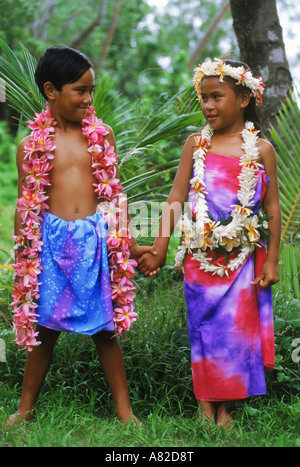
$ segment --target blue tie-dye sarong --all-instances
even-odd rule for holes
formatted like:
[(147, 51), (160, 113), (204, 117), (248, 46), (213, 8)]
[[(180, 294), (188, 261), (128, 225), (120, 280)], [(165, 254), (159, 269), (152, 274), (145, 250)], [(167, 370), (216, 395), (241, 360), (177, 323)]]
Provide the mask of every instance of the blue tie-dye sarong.
[(92, 335), (102, 330), (114, 331), (113, 313), (106, 242), (106, 224), (100, 212), (88, 217), (84, 220), (66, 221), (50, 213), (46, 212), (43, 222), (42, 231), (43, 235), (42, 240), (44, 244), (40, 256), (43, 270), (39, 277), (40, 287), (40, 295), (37, 312), (38, 316), (38, 324), (54, 330), (72, 332), (81, 334)]

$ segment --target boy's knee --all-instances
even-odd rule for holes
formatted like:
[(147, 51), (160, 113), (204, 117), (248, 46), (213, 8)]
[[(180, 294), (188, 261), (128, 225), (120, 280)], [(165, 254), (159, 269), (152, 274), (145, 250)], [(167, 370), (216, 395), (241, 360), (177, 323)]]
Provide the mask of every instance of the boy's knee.
[(104, 343), (105, 342), (109, 343), (116, 339), (114, 331), (110, 331), (102, 330), (104, 331), (100, 331), (93, 335), (92, 334), (92, 339), (93, 339), (95, 343), (100, 342)]
[(41, 342), (41, 344), (48, 345), (54, 345), (56, 342), (60, 334), (60, 331), (58, 331), (43, 327), (38, 325), (36, 330), (39, 334), (38, 337)]

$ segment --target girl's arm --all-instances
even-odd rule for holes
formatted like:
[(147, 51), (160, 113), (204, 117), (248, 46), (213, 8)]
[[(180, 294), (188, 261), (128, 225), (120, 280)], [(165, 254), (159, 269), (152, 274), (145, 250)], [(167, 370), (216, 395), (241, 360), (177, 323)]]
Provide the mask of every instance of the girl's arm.
[(165, 264), (170, 237), (179, 218), (182, 212), (183, 206), (187, 199), (189, 190), (190, 180), (192, 175), (193, 159), (193, 153), (194, 137), (190, 135), (183, 148), (178, 169), (168, 198), (163, 210), (159, 228), (159, 233), (153, 245), (157, 255), (145, 254), (138, 261), (139, 270), (146, 276), (155, 274), (159, 269), (159, 268)]
[(281, 216), (279, 198), (279, 194), (277, 174), (277, 165), (275, 153), (273, 146), (265, 140), (260, 140), (262, 162), (265, 168), (266, 174), (270, 179), (270, 182), (267, 186), (266, 193), (263, 200), (263, 205), (266, 211), (270, 216), (269, 223), (269, 227), (271, 235), (267, 245), (267, 257), (259, 275), (251, 283), (265, 288), (279, 281), (278, 263), (279, 259), (279, 253), (281, 230)]
[[(130, 246), (130, 257), (137, 261), (143, 254), (148, 252), (152, 254), (152, 255), (156, 255), (156, 251), (154, 250), (153, 246), (139, 246), (136, 241), (134, 237), (132, 232), (130, 219), (129, 217), (127, 199), (124, 195), (126, 205), (125, 209), (126, 211), (124, 214), (125, 219), (128, 221), (128, 228), (131, 236), (130, 241), (131, 245)], [(114, 147), (116, 153), (116, 142), (114, 134), (112, 128), (107, 125), (104, 125), (108, 132), (106, 138), (110, 145)], [(116, 177), (120, 180), (119, 170), (116, 164)], [(118, 206), (122, 209), (124, 207)]]

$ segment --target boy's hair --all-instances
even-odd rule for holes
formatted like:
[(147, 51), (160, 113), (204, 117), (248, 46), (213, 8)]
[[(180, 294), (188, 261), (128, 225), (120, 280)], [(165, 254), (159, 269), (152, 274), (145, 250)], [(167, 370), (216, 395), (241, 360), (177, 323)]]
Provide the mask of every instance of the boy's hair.
[[(252, 96), (247, 107), (245, 109), (244, 116), (244, 120), (253, 122), (256, 129), (261, 131), (261, 127), (257, 110), (256, 100), (255, 96)], [(229, 84), (237, 95), (244, 92), (249, 89), (250, 94), (251, 93), (251, 89), (244, 86), (236, 86), (236, 80), (229, 76), (224, 76), (224, 80)], [(239, 68), (238, 67), (242, 66), (246, 69), (249, 69), (249, 66), (243, 62), (239, 61), (229, 60), (224, 60), (225, 63), (233, 67)]]
[(43, 96), (47, 99), (44, 90), (44, 84), (48, 81), (52, 83), (57, 90), (61, 91), (63, 84), (72, 83), (81, 78), (81, 76), (93, 66), (91, 62), (87, 56), (77, 50), (64, 46), (55, 46), (47, 48), (39, 60), (35, 73), (35, 79), (40, 91)]

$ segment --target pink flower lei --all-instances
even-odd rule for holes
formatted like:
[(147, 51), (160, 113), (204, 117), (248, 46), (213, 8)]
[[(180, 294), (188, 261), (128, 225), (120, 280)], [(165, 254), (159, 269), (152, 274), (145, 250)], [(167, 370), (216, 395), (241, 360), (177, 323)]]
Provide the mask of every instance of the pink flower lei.
[[(26, 173), (22, 197), (18, 199), (17, 208), (22, 220), (22, 228), (19, 236), (14, 236), (15, 244), (14, 248), (18, 251), (14, 268), (14, 285), (12, 294), (13, 320), (16, 343), (30, 351), (35, 346), (41, 344), (37, 340), (38, 333), (34, 329), (34, 325), (37, 321), (37, 301), (39, 297), (39, 287), (38, 276), (42, 269), (39, 254), (42, 248), (42, 240), (41, 226), (44, 214), (47, 208), (45, 188), (50, 185), (49, 173), (52, 168), (51, 161), (54, 157), (55, 146), (52, 140), (57, 122), (51, 117), (48, 105), (46, 104), (47, 109), (36, 115), (35, 121), (29, 121), (29, 127), (32, 131), (29, 142), (25, 147), (25, 152), (23, 168)], [(94, 107), (90, 107), (86, 117), (82, 122), (83, 126), (82, 133), (87, 139), (96, 181), (94, 185), (95, 191), (102, 202), (100, 208), (108, 226), (107, 244), (109, 253), (109, 260), (112, 298), (114, 307), (114, 319), (117, 336), (130, 329), (132, 322), (136, 320), (137, 315), (134, 311), (133, 301), (135, 297), (133, 282), (135, 261), (130, 259), (130, 235), (124, 210), (116, 206), (118, 200), (125, 203), (125, 197), (121, 194), (122, 187), (119, 180), (116, 176), (116, 163), (118, 156), (105, 138), (108, 133), (101, 120), (96, 117)]]

